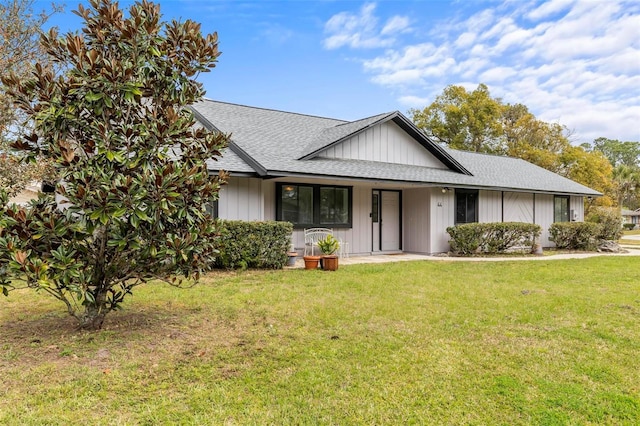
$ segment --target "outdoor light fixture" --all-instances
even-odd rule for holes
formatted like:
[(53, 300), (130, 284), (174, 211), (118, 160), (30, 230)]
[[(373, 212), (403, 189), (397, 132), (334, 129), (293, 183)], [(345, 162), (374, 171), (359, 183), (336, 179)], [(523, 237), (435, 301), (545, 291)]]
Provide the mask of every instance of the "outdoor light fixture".
[(451, 189), (447, 187), (443, 187), (442, 190), (442, 192), (443, 194), (451, 190)]

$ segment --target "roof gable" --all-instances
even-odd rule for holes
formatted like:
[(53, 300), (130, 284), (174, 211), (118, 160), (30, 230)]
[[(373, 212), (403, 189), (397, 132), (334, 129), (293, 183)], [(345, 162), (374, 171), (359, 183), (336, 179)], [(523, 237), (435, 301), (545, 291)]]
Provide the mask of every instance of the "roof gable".
[(443, 169), (449, 169), (445, 164), (422, 145), (408, 134), (392, 120), (388, 120), (370, 127), (337, 143), (330, 146), (317, 153), (317, 157), (374, 161), (386, 163), (413, 165)]
[(472, 175), (468, 170), (446, 151), (437, 144), (432, 141), (409, 120), (399, 112), (397, 111), (391, 113), (381, 114), (357, 121), (345, 123), (328, 128), (319, 133), (307, 147), (304, 153), (299, 159), (302, 160), (308, 160), (320, 156), (320, 154), (337, 145), (345, 142), (376, 126), (381, 126), (386, 123), (390, 122), (394, 123), (411, 138), (419, 144), (441, 164), (454, 171), (467, 175)]

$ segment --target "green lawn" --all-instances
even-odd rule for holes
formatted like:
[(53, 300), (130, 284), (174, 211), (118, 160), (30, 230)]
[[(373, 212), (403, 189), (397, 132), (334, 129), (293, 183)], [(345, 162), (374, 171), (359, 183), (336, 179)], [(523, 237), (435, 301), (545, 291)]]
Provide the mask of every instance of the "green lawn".
[(207, 424), (478, 424), (629, 424), (640, 424), (640, 298), (639, 259), (634, 257), (601, 257), (589, 259), (521, 262), (456, 262), (434, 261), (348, 266), (332, 272), (298, 270), (213, 274), (191, 290), (176, 290), (160, 283), (141, 287), (123, 310), (107, 318), (104, 330), (95, 333), (77, 332), (53, 301), (42, 295), (22, 292), (0, 300), (0, 424), (66, 425), (73, 424)]

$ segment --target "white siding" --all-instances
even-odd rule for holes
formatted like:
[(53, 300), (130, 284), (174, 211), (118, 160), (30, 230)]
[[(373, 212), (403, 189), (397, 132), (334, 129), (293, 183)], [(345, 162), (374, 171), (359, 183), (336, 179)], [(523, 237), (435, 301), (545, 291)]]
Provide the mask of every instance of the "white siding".
[(570, 215), (573, 210), (573, 216), (570, 216), (570, 220), (580, 222), (584, 221), (584, 206), (583, 197), (579, 196), (571, 196), (569, 203)]
[(426, 188), (412, 189), (403, 191), (403, 248), (405, 252), (418, 253), (430, 253), (430, 244), (429, 235), (430, 229), (429, 225), (430, 207), (430, 189)]
[(275, 193), (276, 189), (275, 183), (271, 180), (264, 180), (262, 183), (262, 192), (263, 196), (264, 210), (263, 220), (275, 220), (276, 216), (276, 195)]
[(535, 223), (538, 224), (542, 228), (541, 232), (540, 241), (542, 247), (555, 247), (554, 243), (549, 240), (549, 228), (554, 220), (554, 196), (547, 194), (536, 194), (535, 199)]
[(221, 187), (218, 205), (218, 211), (220, 219), (241, 220), (263, 220), (262, 191), (262, 183), (260, 179), (252, 178), (237, 178), (231, 177), (228, 183)]
[(319, 156), (330, 158), (354, 159), (385, 162), (398, 164), (415, 165), (445, 169), (447, 168), (424, 147), (416, 141), (397, 125), (390, 121), (373, 127), (328, 149), (321, 152)]
[(446, 228), (454, 225), (455, 203), (454, 191), (441, 192), (440, 188), (431, 188), (430, 213), (431, 222), (430, 227), (431, 243), (429, 249), (429, 253), (440, 253), (449, 251), (449, 235), (446, 231)]
[(504, 216), (503, 218), (504, 222), (516, 222), (533, 223), (533, 193), (504, 192)]
[(483, 223), (502, 222), (502, 192), (498, 191), (490, 191), (483, 190), (479, 191), (478, 210), (478, 222)]
[(372, 186), (355, 186), (353, 189), (353, 221), (351, 229), (343, 231), (343, 240), (348, 241), (350, 246), (350, 252), (355, 254), (359, 253), (366, 254), (371, 253), (372, 243), (372, 224), (370, 215), (372, 204)]

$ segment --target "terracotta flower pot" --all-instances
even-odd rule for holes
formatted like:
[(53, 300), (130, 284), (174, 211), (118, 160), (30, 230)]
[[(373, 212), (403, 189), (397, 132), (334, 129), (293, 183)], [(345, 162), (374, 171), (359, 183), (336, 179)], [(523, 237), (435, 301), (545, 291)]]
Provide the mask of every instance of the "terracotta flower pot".
[(305, 256), (303, 257), (305, 264), (305, 269), (317, 269), (318, 267), (319, 262), (321, 258), (320, 256)]
[(333, 271), (337, 270), (339, 265), (339, 259), (337, 255), (326, 255), (324, 256), (323, 257), (323, 268), (324, 270)]

